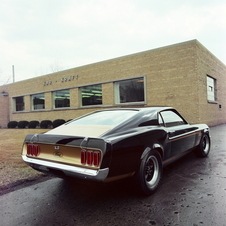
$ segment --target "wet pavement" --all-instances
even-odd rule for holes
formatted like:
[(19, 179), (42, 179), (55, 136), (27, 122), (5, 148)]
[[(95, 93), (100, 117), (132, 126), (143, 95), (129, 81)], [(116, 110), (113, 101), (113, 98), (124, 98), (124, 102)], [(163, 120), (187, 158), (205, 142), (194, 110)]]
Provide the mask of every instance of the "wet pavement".
[(76, 225), (81, 226), (85, 225), (96, 226), (104, 225), (117, 226), (130, 225), (149, 226), (153, 225), (170, 226), (226, 226), (226, 125), (211, 127), (212, 145), (211, 151), (208, 158), (197, 158), (192, 152), (177, 162), (172, 164), (164, 169), (164, 174), (161, 185), (156, 193), (151, 196), (145, 197), (138, 195), (131, 181), (126, 180), (105, 185), (95, 185), (91, 186), (78, 184), (73, 181), (67, 181), (57, 178), (53, 178), (46, 181), (36, 181), (25, 186), (21, 186), (15, 191), (5, 194), (0, 197), (0, 225), (9, 226), (27, 225), (31, 226), (40, 225)]

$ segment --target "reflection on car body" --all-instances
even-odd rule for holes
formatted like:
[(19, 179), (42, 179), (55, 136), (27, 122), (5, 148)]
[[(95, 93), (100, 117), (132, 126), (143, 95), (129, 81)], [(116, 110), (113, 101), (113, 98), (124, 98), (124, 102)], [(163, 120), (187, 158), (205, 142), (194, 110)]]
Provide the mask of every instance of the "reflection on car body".
[(158, 188), (162, 175), (162, 167), (174, 161), (189, 152), (193, 150), (197, 156), (206, 157), (210, 150), (210, 142), (209, 129), (207, 125), (203, 124), (190, 125), (175, 109), (168, 107), (146, 107), (148, 108), (112, 109), (96, 111), (73, 120), (43, 134), (30, 134), (26, 136), (22, 151), (22, 159), (29, 165), (35, 169), (43, 172), (52, 173), (59, 176), (72, 176), (81, 179), (107, 182), (126, 177), (133, 177), (140, 191), (147, 195), (152, 194)]

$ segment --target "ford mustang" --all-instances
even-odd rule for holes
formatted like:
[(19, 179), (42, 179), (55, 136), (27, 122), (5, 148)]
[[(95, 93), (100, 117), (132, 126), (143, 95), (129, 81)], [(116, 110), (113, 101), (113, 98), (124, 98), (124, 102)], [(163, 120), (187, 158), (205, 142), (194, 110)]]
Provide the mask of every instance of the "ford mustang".
[(107, 182), (128, 177), (133, 177), (139, 190), (146, 195), (150, 195), (157, 190), (162, 177), (163, 167), (181, 157), (191, 151), (200, 157), (205, 157), (209, 154), (210, 148), (210, 143), (209, 127), (205, 124), (200, 124), (190, 125), (174, 108), (168, 107), (148, 107), (144, 108), (127, 108), (99, 110), (75, 119), (45, 133), (41, 134), (28, 134), (25, 139), (22, 150), (22, 159), (30, 166), (36, 170), (53, 174), (62, 177), (66, 177), (70, 176), (86, 180)]

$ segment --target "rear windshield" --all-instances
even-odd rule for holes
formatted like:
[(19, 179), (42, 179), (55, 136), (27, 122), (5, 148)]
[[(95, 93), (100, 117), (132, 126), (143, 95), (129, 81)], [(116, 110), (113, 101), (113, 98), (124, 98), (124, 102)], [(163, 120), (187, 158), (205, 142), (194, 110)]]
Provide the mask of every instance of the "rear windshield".
[(113, 110), (111, 111), (105, 111), (95, 112), (91, 114), (78, 119), (76, 119), (70, 122), (69, 125), (100, 125), (115, 126), (119, 124), (128, 119), (137, 113), (137, 111), (135, 110)]

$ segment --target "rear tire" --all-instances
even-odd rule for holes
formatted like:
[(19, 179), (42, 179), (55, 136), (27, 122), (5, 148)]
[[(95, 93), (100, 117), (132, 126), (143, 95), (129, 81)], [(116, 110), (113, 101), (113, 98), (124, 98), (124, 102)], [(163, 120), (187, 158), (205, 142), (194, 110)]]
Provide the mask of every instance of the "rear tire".
[(195, 152), (196, 156), (201, 157), (207, 157), (210, 151), (211, 143), (210, 138), (208, 133), (205, 133), (201, 139), (199, 146), (195, 149), (194, 154)]
[(150, 195), (154, 193), (157, 189), (160, 183), (162, 176), (162, 160), (160, 154), (155, 150), (151, 150), (150, 152), (146, 154), (146, 155), (141, 161), (139, 169), (136, 176), (137, 181), (139, 189), (144, 195)]

